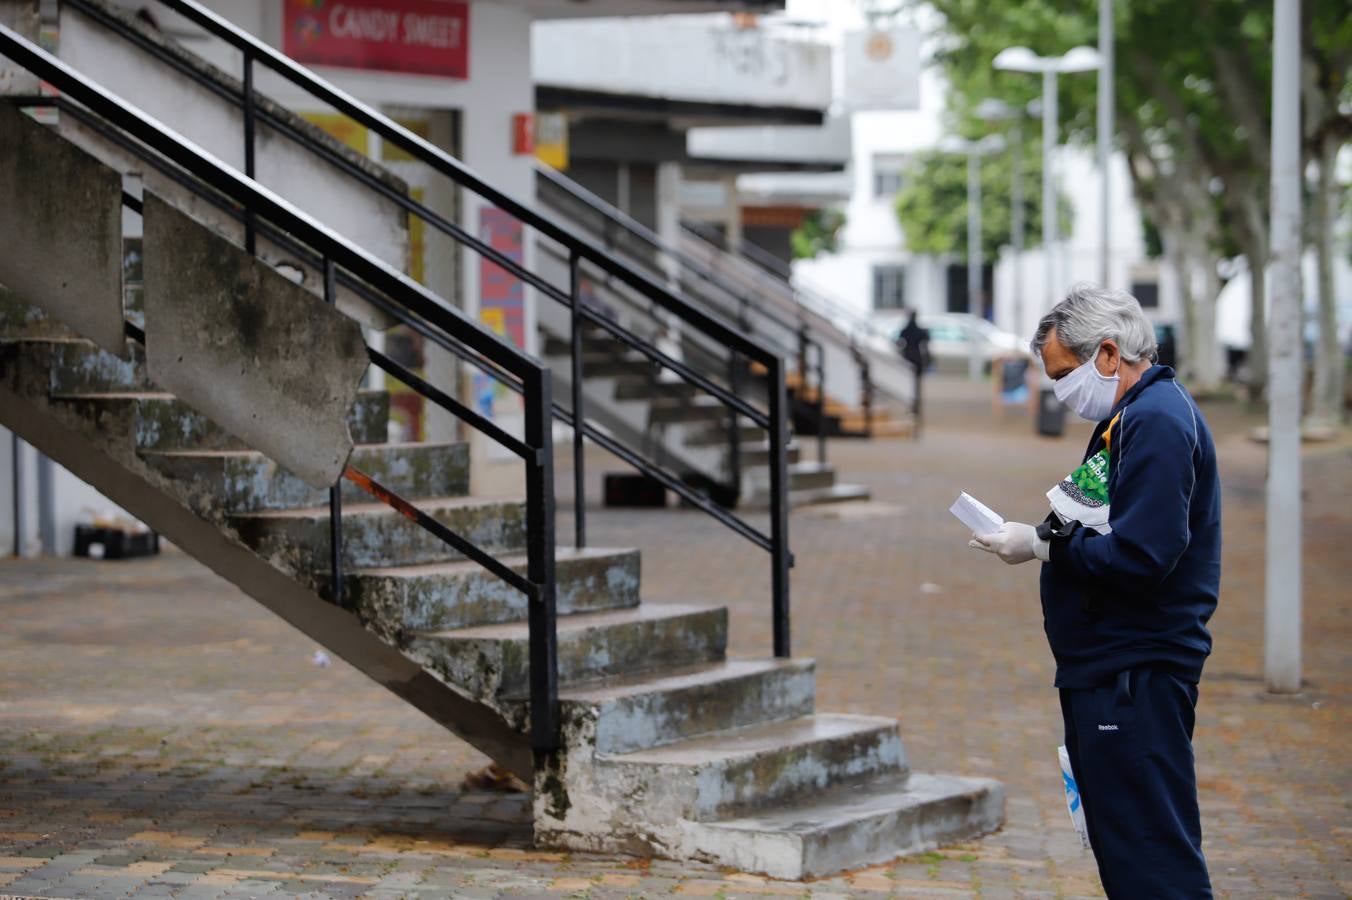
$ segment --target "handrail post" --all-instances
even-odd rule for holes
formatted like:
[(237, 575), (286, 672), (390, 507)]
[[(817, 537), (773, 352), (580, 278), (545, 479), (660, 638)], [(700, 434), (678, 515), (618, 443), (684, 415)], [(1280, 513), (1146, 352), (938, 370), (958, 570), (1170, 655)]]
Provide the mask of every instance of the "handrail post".
[[(329, 488), (330, 550), (330, 601), (339, 606), (343, 603), (342, 536), (342, 477), (337, 483)], [(332, 306), (336, 304), (336, 269), (333, 260), (326, 256), (323, 261), (323, 281), (325, 302)]]
[(586, 546), (584, 433), (585, 415), (583, 389), (583, 346), (581, 305), (580, 257), (574, 250), (570, 255), (569, 268), (570, 272), (571, 368), (571, 385), (573, 424), (573, 448), (575, 507), (575, 547), (580, 550)]
[(817, 426), (817, 459), (820, 464), (825, 465), (827, 461), (826, 406), (825, 385), (825, 352), (823, 343), (819, 341), (815, 342), (817, 354), (816, 380), (817, 392), (816, 412)]
[[(735, 409), (729, 408), (728, 438), (729, 442), (729, 467), (730, 497), (739, 499), (741, 491), (741, 437), (739, 417)], [(734, 395), (740, 392), (741, 373), (736, 350), (729, 349), (728, 380), (730, 389)]]
[(785, 364), (783, 358), (775, 355), (768, 365), (769, 372), (770, 464), (770, 533), (772, 544), (772, 590), (774, 653), (777, 658), (790, 657), (789, 569), (792, 564), (788, 541), (788, 470), (787, 456), (788, 424), (786, 412), (787, 398), (785, 379)]
[[(243, 51), (243, 95), (244, 165), (245, 175), (253, 180), (256, 175), (255, 142), (254, 73), (253, 56), (247, 49)], [(256, 237), (253, 210), (245, 210), (245, 248), (252, 256), (256, 251)]]
[(873, 435), (873, 420), (874, 388), (871, 377), (871, 368), (868, 360), (861, 352), (859, 356), (861, 371), (862, 402), (864, 414), (866, 437), (871, 439)]
[(555, 555), (553, 463), (551, 433), (552, 399), (548, 370), (537, 368), (526, 373), (523, 379), (525, 413), (524, 442), (536, 452), (536, 459), (526, 461), (526, 537), (528, 566), (527, 577), (536, 590), (529, 600), (528, 623), (529, 629), (531, 742), (538, 768), (559, 746), (558, 675), (557, 667)]

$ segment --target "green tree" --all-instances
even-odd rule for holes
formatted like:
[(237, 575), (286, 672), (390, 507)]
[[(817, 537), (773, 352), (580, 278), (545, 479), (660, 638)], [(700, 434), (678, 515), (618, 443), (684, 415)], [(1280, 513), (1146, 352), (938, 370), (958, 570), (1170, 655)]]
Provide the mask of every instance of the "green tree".
[[(967, 235), (967, 163), (965, 155), (941, 152), (916, 154), (910, 161), (904, 174), (903, 187), (896, 199), (896, 212), (909, 250), (919, 253), (955, 256), (964, 260), (968, 258)], [(1000, 247), (1010, 245), (1012, 218), (1011, 198), (1013, 159), (1010, 151), (984, 156), (980, 163), (983, 260), (996, 260)], [(1023, 146), (1021, 164), (1025, 201), (1024, 243), (1029, 247), (1040, 244), (1042, 222), (1040, 194), (1041, 162), (1035, 147)], [(1058, 198), (1061, 232), (1069, 231), (1072, 219), (1071, 204), (1065, 196)]]
[[(1159, 235), (1163, 252), (1183, 288), (1187, 358), (1194, 376), (1205, 388), (1220, 379), (1219, 354), (1214, 341), (1215, 301), (1221, 285), (1216, 262), (1234, 245), (1247, 257), (1251, 271), (1262, 273), (1268, 260), (1268, 221), (1272, 0), (1115, 0), (1115, 84), (1119, 146), (1127, 155), (1137, 200)], [(1019, 107), (1040, 93), (1040, 79), (1026, 74), (995, 71), (991, 60), (1003, 48), (1022, 44), (1043, 55), (1061, 54), (1073, 46), (1097, 42), (1096, 4), (1075, 0), (912, 0), (913, 6), (928, 5), (944, 16), (942, 49), (936, 57), (951, 85), (950, 112), (956, 130), (968, 134), (981, 127), (973, 112), (983, 99), (994, 96)], [(1346, 75), (1352, 44), (1352, 27), (1343, 0), (1305, 0), (1306, 154), (1345, 138), (1350, 107)], [(1060, 77), (1060, 139), (1093, 141), (1097, 81), (1092, 74)], [(1253, 393), (1260, 394), (1265, 380), (1264, 278), (1252, 278), (1251, 302)]]
[(811, 259), (821, 255), (835, 252), (839, 234), (845, 223), (845, 216), (842, 211), (834, 209), (813, 210), (790, 235), (790, 243), (794, 259)]

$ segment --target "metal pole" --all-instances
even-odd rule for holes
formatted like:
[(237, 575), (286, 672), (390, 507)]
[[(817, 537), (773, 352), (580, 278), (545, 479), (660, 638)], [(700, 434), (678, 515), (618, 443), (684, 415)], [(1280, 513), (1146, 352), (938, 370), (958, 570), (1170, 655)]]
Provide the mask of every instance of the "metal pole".
[[(742, 470), (740, 421), (736, 410), (729, 409), (728, 431), (729, 451), (729, 498), (737, 498), (741, 491), (741, 474)], [(729, 368), (728, 375), (729, 387), (733, 394), (739, 394), (741, 383), (741, 368), (738, 357), (735, 351), (730, 350), (728, 364)]]
[[(968, 207), (967, 226), (967, 271), (968, 311), (978, 317), (982, 317), (982, 303), (980, 295), (981, 281), (981, 239), (979, 157), (975, 147), (969, 146), (967, 152), (967, 203)], [(977, 342), (977, 330), (973, 328), (969, 341), (969, 376), (973, 381), (981, 378), (981, 363)]]
[(528, 613), (531, 741), (538, 767), (544, 763), (542, 758), (558, 749), (559, 726), (557, 655), (553, 459), (551, 451), (551, 387), (547, 370), (528, 371), (523, 379), (525, 410), (524, 440), (538, 455), (526, 463), (526, 536), (529, 580), (536, 588), (535, 596), (531, 597)]
[(57, 555), (57, 533), (55, 513), (55, 473), (53, 461), (44, 454), (39, 453), (37, 473), (38, 491), (38, 511), (39, 533), (43, 553), (47, 555)]
[(1113, 0), (1099, 0), (1099, 51), (1101, 59), (1098, 77), (1097, 116), (1097, 148), (1101, 185), (1100, 284), (1108, 288), (1110, 280), (1111, 232), (1111, 191), (1110, 166), (1114, 113), (1114, 92), (1113, 88), (1114, 66), (1113, 47), (1114, 37)]
[(1043, 130), (1042, 219), (1044, 263), (1044, 309), (1049, 309), (1056, 301), (1059, 293), (1055, 284), (1054, 258), (1057, 230), (1057, 213), (1055, 201), (1055, 184), (1052, 170), (1057, 128), (1057, 88), (1055, 71), (1049, 68), (1043, 72)]
[(817, 426), (817, 461), (824, 466), (827, 460), (826, 409), (825, 384), (825, 354), (823, 342), (814, 342), (817, 353), (816, 380), (817, 392), (816, 414)]
[(585, 415), (583, 392), (583, 354), (580, 281), (580, 258), (575, 250), (570, 257), (571, 364), (573, 425), (573, 446), (575, 509), (575, 547), (580, 550), (586, 546), (584, 433)]
[(1274, 0), (1273, 78), (1271, 148), (1271, 210), (1272, 294), (1269, 327), (1269, 453), (1267, 483), (1265, 645), (1265, 678), (1269, 692), (1297, 693), (1301, 686), (1302, 573), (1300, 428), (1302, 373), (1301, 333), (1302, 315), (1300, 259), (1301, 245), (1300, 99), (1300, 0)]
[(1021, 120), (1016, 120), (1014, 126), (1014, 143), (1012, 155), (1011, 218), (1011, 234), (1013, 289), (1012, 291), (1014, 334), (1023, 334), (1023, 283), (1022, 258), (1024, 247), (1025, 218), (1022, 173), (1022, 147), (1023, 133)]
[(22, 452), (23, 444), (17, 433), (12, 433), (12, 472), (13, 526), (14, 530), (13, 543), (13, 557), (22, 558), (26, 525), (25, 518), (24, 477)]
[(770, 528), (772, 563), (773, 643), (775, 657), (786, 658), (791, 655), (790, 634), (789, 571), (792, 564), (788, 541), (788, 492), (787, 459), (788, 424), (786, 415), (787, 399), (785, 380), (785, 362), (777, 355), (768, 365), (768, 382), (770, 430)]

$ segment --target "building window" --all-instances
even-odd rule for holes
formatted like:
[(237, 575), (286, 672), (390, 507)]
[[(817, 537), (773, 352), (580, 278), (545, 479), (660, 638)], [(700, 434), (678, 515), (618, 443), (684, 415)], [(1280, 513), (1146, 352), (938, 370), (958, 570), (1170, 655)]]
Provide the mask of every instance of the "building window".
[(1133, 282), (1131, 286), (1131, 293), (1139, 302), (1143, 309), (1159, 309), (1159, 288), (1157, 282)]
[(878, 310), (896, 310), (905, 307), (905, 267), (897, 265), (880, 265), (873, 268), (873, 309)]
[(886, 154), (874, 156), (872, 168), (873, 174), (873, 196), (878, 199), (893, 199), (902, 188), (904, 179), (905, 158), (897, 155)]

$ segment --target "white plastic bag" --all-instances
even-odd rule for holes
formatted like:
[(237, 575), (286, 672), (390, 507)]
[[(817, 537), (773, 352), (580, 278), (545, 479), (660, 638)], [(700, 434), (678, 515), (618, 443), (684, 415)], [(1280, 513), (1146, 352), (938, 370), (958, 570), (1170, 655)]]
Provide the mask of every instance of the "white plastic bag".
[(1066, 746), (1058, 746), (1058, 754), (1063, 781), (1066, 794), (1066, 801), (1072, 823), (1079, 836), (1083, 849), (1090, 849), (1090, 844), (1086, 821), (1077, 782), (1074, 775)]

